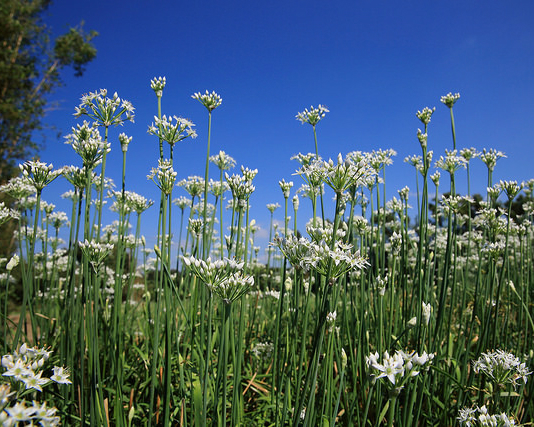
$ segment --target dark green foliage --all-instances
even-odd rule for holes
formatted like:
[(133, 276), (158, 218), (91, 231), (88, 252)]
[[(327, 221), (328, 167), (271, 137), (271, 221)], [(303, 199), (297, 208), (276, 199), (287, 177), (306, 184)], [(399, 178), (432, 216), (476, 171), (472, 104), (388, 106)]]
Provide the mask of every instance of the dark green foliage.
[(0, 183), (7, 181), (16, 171), (17, 162), (31, 157), (41, 144), (34, 139), (34, 132), (43, 128), (43, 119), (49, 107), (47, 96), (62, 83), (60, 72), (64, 66), (73, 66), (76, 76), (81, 76), (84, 70), (84, 66), (96, 56), (96, 50), (90, 42), (97, 34), (94, 30), (85, 35), (81, 26), (71, 29), (51, 43), (50, 39), (50, 29), (42, 22), (42, 15), (51, 2), (47, 0), (3, 0), (0, 4)]

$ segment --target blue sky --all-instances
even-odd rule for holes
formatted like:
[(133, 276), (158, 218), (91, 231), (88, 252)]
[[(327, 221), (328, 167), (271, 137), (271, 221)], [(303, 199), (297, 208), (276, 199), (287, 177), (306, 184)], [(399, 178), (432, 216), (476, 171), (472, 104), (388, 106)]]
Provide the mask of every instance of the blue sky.
[[(235, 158), (238, 164), (260, 170), (254, 181), (256, 192), (251, 196), (252, 216), (267, 234), (270, 219), (265, 203), (284, 202), (277, 182), (282, 178), (296, 182), (291, 195), (301, 184), (299, 176), (292, 176), (298, 165), (290, 156), (314, 151), (312, 128), (295, 120), (296, 112), (322, 103), (331, 111), (317, 127), (320, 153), (325, 159), (352, 151), (394, 148), (398, 154), (386, 170), (389, 197), (406, 185), (415, 190), (414, 169), (402, 161), (406, 156), (421, 153), (415, 132), (421, 125), (414, 113), (426, 106), (437, 108), (429, 128), (429, 147), (437, 158), (452, 147), (448, 109), (438, 101), (441, 95), (458, 91), (462, 97), (454, 107), (458, 147), (493, 148), (505, 152), (509, 158), (498, 161), (493, 179), (527, 180), (533, 177), (534, 141), (534, 3), (530, 1), (451, 1), (447, 2), (409, 1), (228, 1), (88, 1), (54, 0), (44, 19), (57, 35), (84, 19), (86, 30), (96, 29), (101, 35), (93, 41), (99, 53), (82, 78), (75, 78), (70, 70), (64, 73), (65, 85), (51, 97), (61, 105), (45, 119), (65, 134), (78, 122), (72, 115), (81, 95), (103, 87), (132, 102), (136, 110), (135, 123), (110, 131), (112, 146), (106, 173), (119, 184), (122, 158), (117, 137), (121, 131), (133, 137), (127, 160), (127, 188), (157, 201), (159, 195), (153, 183), (145, 179), (151, 168), (157, 165), (158, 141), (146, 131), (157, 111), (156, 98), (150, 87), (150, 78), (165, 75), (167, 82), (163, 97), (163, 114), (187, 117), (195, 123), (199, 138), (175, 146), (175, 166), (179, 179), (192, 175), (203, 175), (207, 141), (207, 111), (190, 96), (196, 91), (214, 90), (222, 96), (223, 104), (213, 112), (211, 155), (222, 149)], [(40, 159), (58, 166), (81, 163), (70, 147), (50, 137)], [(485, 192), (486, 166), (478, 159), (472, 163), (473, 192)], [(68, 213), (70, 208), (58, 198), (69, 186), (58, 180), (43, 195)], [(147, 237), (156, 233), (157, 212), (153, 206), (145, 215), (143, 232)], [(465, 172), (459, 172), (456, 185), (465, 192)], [(310, 201), (302, 198), (302, 218), (309, 214)], [(441, 189), (448, 189), (448, 178), (442, 173)], [(274, 216), (282, 220), (282, 209)], [(185, 194), (180, 188), (173, 196)], [(217, 169), (212, 164), (213, 179)]]

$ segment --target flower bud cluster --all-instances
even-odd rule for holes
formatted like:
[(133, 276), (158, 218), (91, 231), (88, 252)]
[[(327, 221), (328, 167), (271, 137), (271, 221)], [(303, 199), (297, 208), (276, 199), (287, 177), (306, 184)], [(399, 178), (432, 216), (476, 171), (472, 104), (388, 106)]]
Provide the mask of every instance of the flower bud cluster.
[(158, 98), (162, 97), (162, 93), (164, 88), (166, 84), (166, 78), (161, 76), (157, 78), (155, 77), (150, 81), (151, 88), (155, 93)]
[(451, 109), (458, 99), (460, 99), (460, 94), (458, 93), (453, 94), (450, 92), (446, 95), (441, 97), (440, 101), (448, 107)]
[(426, 107), (421, 111), (417, 110), (416, 116), (423, 124), (427, 125), (430, 123), (432, 114), (435, 112), (435, 107), (432, 108)]
[(266, 205), (267, 209), (269, 210), (271, 214), (274, 214), (274, 211), (279, 208), (280, 208), (280, 205), (277, 203), (270, 203)]
[(294, 185), (292, 181), (286, 182), (285, 179), (281, 179), (283, 180), (279, 181), (279, 185), (282, 191), (283, 195), (285, 199), (289, 198), (290, 192), (290, 191), (293, 186)]
[(102, 161), (104, 154), (110, 152), (112, 146), (108, 143), (103, 141), (97, 127), (88, 123), (86, 120), (82, 125), (78, 124), (76, 128), (72, 127), (72, 133), (66, 136), (66, 143), (71, 145), (75, 151), (82, 159), (84, 167), (92, 170), (94, 168)]
[(241, 206), (240, 202), (244, 201), (245, 202), (250, 198), (251, 194), (255, 191), (255, 187), (248, 178), (253, 175), (255, 176), (255, 174), (239, 175), (234, 174), (231, 176), (227, 173), (225, 173), (225, 177), (230, 188), (234, 200), (238, 201), (238, 206)]

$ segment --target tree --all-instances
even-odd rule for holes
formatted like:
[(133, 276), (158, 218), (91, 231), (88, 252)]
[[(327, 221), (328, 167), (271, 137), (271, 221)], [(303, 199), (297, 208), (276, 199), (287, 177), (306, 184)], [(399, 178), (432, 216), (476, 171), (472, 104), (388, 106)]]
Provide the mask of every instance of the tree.
[(94, 31), (83, 33), (83, 23), (50, 42), (50, 30), (42, 20), (43, 13), (48, 7), (52, 0), (1, 0), (0, 5), (0, 184), (6, 181), (17, 172), (16, 168), (19, 161), (28, 159), (37, 151), (41, 144), (35, 141), (35, 131), (42, 129), (44, 116), (50, 106), (47, 97), (56, 88), (62, 84), (60, 70), (66, 67), (73, 67), (76, 76), (81, 76), (85, 69), (85, 65), (96, 56), (96, 50), (90, 41), (98, 34)]

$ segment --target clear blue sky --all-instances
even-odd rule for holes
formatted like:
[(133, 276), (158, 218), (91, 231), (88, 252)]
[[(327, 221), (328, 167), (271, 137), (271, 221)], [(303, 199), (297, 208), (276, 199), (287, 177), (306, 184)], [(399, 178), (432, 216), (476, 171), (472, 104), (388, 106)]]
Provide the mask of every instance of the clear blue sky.
[[(132, 102), (136, 110), (135, 123), (110, 131), (111, 151), (106, 172), (120, 183), (121, 154), (117, 136), (122, 131), (133, 137), (127, 160), (127, 189), (157, 200), (159, 196), (153, 183), (145, 177), (158, 160), (158, 141), (146, 131), (157, 111), (156, 98), (150, 87), (150, 78), (166, 75), (167, 83), (163, 97), (163, 114), (187, 117), (195, 123), (199, 138), (181, 143), (175, 149), (175, 166), (179, 179), (192, 175), (203, 175), (207, 140), (207, 111), (190, 96), (196, 91), (214, 90), (222, 96), (223, 104), (213, 112), (211, 155), (223, 149), (237, 160), (237, 164), (259, 169), (251, 201), (252, 215), (267, 234), (270, 216), (265, 203), (284, 201), (277, 182), (282, 178), (296, 182), (292, 194), (301, 184), (292, 155), (314, 151), (312, 128), (297, 121), (294, 114), (311, 105), (323, 104), (331, 110), (317, 128), (320, 154), (326, 158), (353, 151), (393, 148), (399, 153), (386, 171), (389, 197), (406, 184), (415, 191), (414, 168), (403, 162), (404, 157), (421, 152), (415, 133), (421, 125), (414, 113), (426, 106), (437, 108), (429, 128), (429, 149), (434, 150), (434, 159), (452, 147), (448, 109), (438, 101), (447, 92), (460, 92), (461, 98), (455, 106), (457, 147), (494, 148), (505, 152), (509, 158), (498, 161), (493, 179), (527, 180), (533, 177), (534, 141), (534, 1), (453, 1), (445, 2), (413, 1), (196, 1), (90, 1), (54, 0), (45, 19), (56, 35), (84, 19), (86, 30), (96, 29), (101, 35), (94, 40), (98, 53), (82, 78), (74, 78), (70, 70), (64, 73), (66, 84), (52, 96), (62, 104), (46, 118), (66, 135), (77, 122), (72, 115), (81, 95), (103, 87)], [(82, 164), (69, 146), (50, 138), (40, 158), (57, 166)], [(472, 163), (474, 192), (485, 192), (486, 166), (478, 159)], [(69, 185), (58, 180), (43, 195), (69, 213), (69, 206), (58, 197)], [(143, 234), (155, 236), (157, 212), (154, 206), (145, 214)], [(457, 182), (464, 191), (465, 172), (459, 172)], [(448, 189), (448, 178), (442, 173), (441, 189)], [(301, 199), (301, 207), (308, 208), (309, 200)], [(173, 196), (185, 194), (180, 188)], [(282, 209), (275, 216), (282, 220)]]

